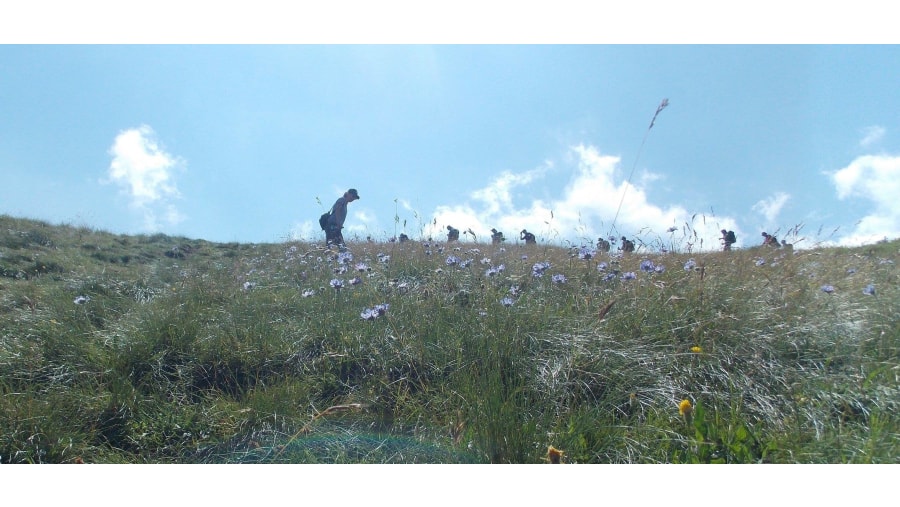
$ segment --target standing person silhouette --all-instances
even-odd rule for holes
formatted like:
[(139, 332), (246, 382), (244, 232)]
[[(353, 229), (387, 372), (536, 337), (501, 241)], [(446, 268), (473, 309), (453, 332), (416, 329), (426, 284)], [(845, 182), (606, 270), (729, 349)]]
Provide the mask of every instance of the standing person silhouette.
[(450, 225), (447, 225), (448, 235), (448, 243), (451, 242), (455, 242), (459, 240), (459, 235), (460, 231)]
[(524, 229), (520, 233), (520, 239), (525, 241), (526, 245), (536, 244), (536, 238), (534, 234)]
[(723, 251), (729, 251), (733, 248), (730, 246), (736, 242), (736, 237), (733, 231), (729, 231), (725, 229), (721, 229), (722, 236), (721, 240), (723, 243)]
[(355, 188), (351, 188), (340, 197), (336, 201), (332, 207), (331, 212), (327, 220), (325, 229), (327, 246), (336, 245), (342, 252), (346, 249), (342, 233), (342, 229), (347, 215), (347, 205), (351, 202), (360, 199), (358, 192)]

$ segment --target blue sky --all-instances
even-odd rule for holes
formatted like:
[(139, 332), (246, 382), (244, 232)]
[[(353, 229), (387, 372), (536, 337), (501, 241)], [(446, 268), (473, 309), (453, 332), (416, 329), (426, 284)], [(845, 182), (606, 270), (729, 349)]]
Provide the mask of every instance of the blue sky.
[[(0, 213), (97, 228), (118, 233), (165, 233), (217, 241), (274, 242), (295, 239), (323, 240), (316, 219), (346, 188), (357, 187), (362, 199), (351, 204), (344, 236), (384, 240), (402, 232), (413, 238), (445, 238), (445, 225), (474, 231), (481, 242), (497, 227), (512, 241), (524, 227), (545, 243), (582, 244), (608, 234), (633, 236), (650, 248), (675, 243), (718, 249), (721, 227), (737, 231), (739, 247), (759, 244), (764, 230), (804, 245), (868, 243), (900, 235), (900, 45), (696, 45), (692, 44), (492, 45), (348, 45), (139, 45), (5, 44), (0, 49)], [(648, 128), (663, 98), (669, 103)]]

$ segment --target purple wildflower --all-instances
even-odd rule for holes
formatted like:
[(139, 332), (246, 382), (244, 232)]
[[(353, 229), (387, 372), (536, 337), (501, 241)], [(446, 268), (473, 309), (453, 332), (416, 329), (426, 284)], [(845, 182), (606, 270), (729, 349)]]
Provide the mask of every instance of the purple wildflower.
[(460, 259), (453, 255), (451, 255), (447, 257), (446, 261), (445, 261), (448, 266), (452, 266), (457, 265), (460, 263)]
[(315, 291), (311, 289), (305, 289), (301, 294), (302, 297), (307, 298), (315, 295)]
[(355, 269), (360, 272), (368, 271), (369, 267), (366, 263), (360, 262), (355, 265)]
[(690, 258), (684, 265), (684, 269), (685, 271), (689, 271), (693, 270), (696, 266), (696, 261), (692, 258)]
[(562, 274), (554, 274), (551, 279), (553, 283), (563, 284), (567, 282), (567, 278)]
[(604, 262), (600, 262), (597, 266), (598, 271), (603, 272), (607, 270), (608, 268), (609, 267), (607, 262), (603, 261)]
[(504, 306), (509, 307), (513, 305), (514, 304), (514, 300), (509, 297), (505, 297), (500, 300), (500, 303)]
[(330, 282), (330, 286), (335, 289), (341, 289), (343, 286), (343, 280), (339, 279), (332, 279)]
[(622, 274), (621, 279), (624, 280), (632, 280), (636, 279), (636, 274), (633, 272), (626, 272)]
[(359, 277), (355, 277), (349, 281), (350, 284), (354, 286), (362, 283), (362, 279)]
[(615, 272), (609, 272), (611, 273), (607, 273), (603, 278), (603, 281), (610, 281), (616, 279), (617, 275)]
[(337, 256), (337, 262), (340, 264), (349, 264), (353, 259), (352, 253), (348, 251), (343, 251), (345, 252), (340, 252)]
[(755, 265), (759, 267), (759, 266), (763, 266), (765, 263), (765, 259), (763, 258), (757, 258), (755, 261)]
[(653, 272), (655, 268), (655, 266), (652, 261), (648, 259), (645, 259), (641, 261), (640, 266), (640, 270), (646, 272)]
[(835, 288), (831, 285), (826, 284), (821, 287), (821, 290), (826, 293), (830, 293), (829, 294), (834, 292)]
[(86, 303), (90, 301), (91, 297), (83, 295), (80, 295), (75, 298), (73, 302), (77, 305), (81, 305)]
[(863, 288), (863, 294), (875, 296), (875, 288), (874, 284), (870, 284)]
[(360, 315), (363, 320), (374, 320), (379, 317), (385, 315), (389, 307), (389, 304), (380, 304), (375, 306), (372, 308), (366, 308)]
[(591, 248), (583, 246), (579, 250), (578, 254), (578, 258), (582, 260), (589, 260), (596, 255), (596, 251)]
[(545, 261), (546, 262), (539, 262), (533, 265), (532, 271), (534, 277), (542, 277), (545, 271), (550, 268), (550, 263)]

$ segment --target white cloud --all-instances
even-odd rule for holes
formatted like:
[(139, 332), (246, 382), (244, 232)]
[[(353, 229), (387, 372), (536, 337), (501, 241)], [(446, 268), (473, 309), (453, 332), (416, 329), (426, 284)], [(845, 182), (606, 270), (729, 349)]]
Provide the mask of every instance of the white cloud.
[(108, 180), (104, 181), (114, 183), (131, 199), (130, 205), (142, 214), (145, 228), (149, 230), (158, 230), (164, 224), (173, 225), (184, 221), (184, 216), (170, 201), (180, 196), (174, 181), (175, 172), (185, 164), (182, 160), (167, 153), (159, 144), (152, 128), (146, 125), (119, 132), (108, 152), (113, 157), (108, 172)]
[(886, 132), (884, 128), (879, 126), (871, 126), (863, 129), (863, 137), (859, 143), (861, 147), (867, 148), (881, 141), (883, 138)]
[(853, 231), (839, 240), (840, 245), (856, 245), (870, 243), (886, 238), (894, 238), (900, 236), (900, 201), (897, 197), (900, 193), (900, 156), (880, 156), (868, 155), (859, 157), (843, 168), (830, 175), (839, 199), (859, 198), (870, 201), (874, 206), (872, 212), (858, 221)]
[[(559, 174), (549, 162), (542, 167), (521, 173), (504, 172), (485, 187), (470, 193), (471, 201), (463, 204), (438, 206), (435, 211), (436, 223), (435, 237), (440, 237), (447, 224), (464, 231), (470, 228), (484, 241), (493, 226), (504, 233), (509, 240), (517, 238), (522, 228), (534, 233), (543, 241), (582, 244), (606, 235), (636, 237), (645, 243), (658, 243), (670, 247), (672, 242), (680, 242), (679, 248), (686, 249), (689, 242), (693, 249), (715, 249), (719, 247), (720, 228), (734, 228), (734, 221), (727, 218), (715, 219), (692, 213), (679, 206), (661, 207), (648, 202), (644, 188), (616, 178), (621, 158), (600, 153), (596, 147), (580, 145), (571, 148), (571, 159), (573, 175), (557, 197), (548, 200), (532, 199), (524, 205), (515, 205), (516, 193), (526, 194), (528, 185), (538, 185), (550, 173)], [(654, 176), (642, 179), (645, 183), (659, 178)], [(668, 234), (667, 229), (674, 226), (676, 231)]]
[(789, 194), (782, 192), (776, 192), (774, 195), (767, 199), (761, 200), (752, 206), (752, 210), (756, 211), (764, 216), (768, 225), (771, 225), (775, 222), (783, 207), (788, 201), (791, 198)]

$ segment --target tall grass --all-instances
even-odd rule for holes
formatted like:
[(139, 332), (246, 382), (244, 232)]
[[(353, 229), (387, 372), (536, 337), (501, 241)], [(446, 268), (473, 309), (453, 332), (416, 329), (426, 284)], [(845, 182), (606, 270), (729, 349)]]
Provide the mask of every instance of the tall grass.
[(275, 463), (548, 463), (547, 448), (561, 449), (563, 463), (897, 463), (900, 459), (898, 432), (898, 241), (859, 248), (821, 248), (794, 251), (750, 249), (713, 253), (645, 252), (619, 257), (579, 248), (422, 242), (351, 243), (352, 259), (312, 243), (220, 244), (167, 236), (121, 236), (89, 229), (0, 216), (0, 463)]

